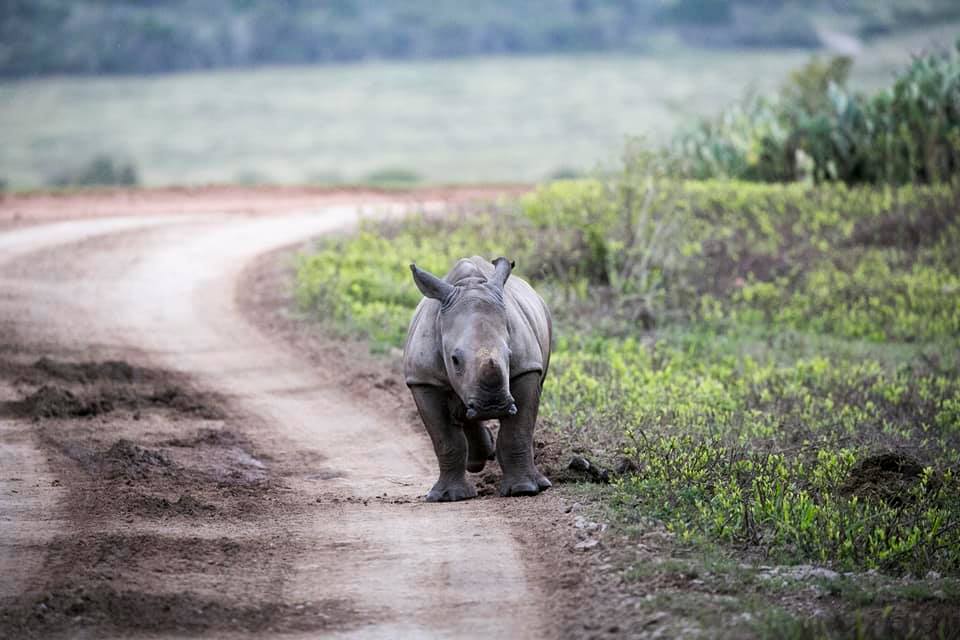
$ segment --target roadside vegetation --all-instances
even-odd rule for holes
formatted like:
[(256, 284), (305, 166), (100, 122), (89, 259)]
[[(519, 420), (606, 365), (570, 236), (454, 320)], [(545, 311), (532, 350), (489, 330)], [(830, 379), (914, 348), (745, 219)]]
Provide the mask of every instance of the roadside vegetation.
[(940, 182), (960, 172), (960, 39), (947, 55), (935, 52), (915, 58), (890, 87), (869, 95), (846, 88), (852, 59), (840, 57), (823, 62), (816, 60), (792, 74), (789, 80), (774, 96), (752, 95), (713, 118), (701, 121), (696, 127), (677, 138), (674, 147), (686, 174), (699, 178), (726, 177), (766, 181), (837, 180), (849, 183), (883, 183)]
[(956, 186), (908, 187), (890, 191), (720, 182), (646, 184), (645, 177), (625, 175), (609, 184), (593, 180), (550, 183), (515, 207), (449, 218), (420, 217), (390, 226), (368, 227), (352, 238), (336, 240), (300, 261), (297, 293), (302, 307), (330, 314), (341, 328), (363, 333), (381, 352), (401, 346), (411, 311), (420, 298), (403, 267), (414, 258), (426, 268), (443, 273), (462, 255), (510, 255), (548, 300), (558, 320), (558, 341), (544, 406), (544, 420), (574, 448), (587, 448), (602, 464), (627, 466), (612, 495), (626, 508), (657, 514), (682, 538), (704, 537), (754, 545), (781, 560), (824, 562), (843, 569), (874, 569), (923, 575), (928, 571), (960, 571), (960, 490), (956, 476), (960, 459), (960, 225), (956, 224), (960, 197)]
[[(554, 311), (558, 336), (541, 411), (544, 450), (560, 451), (553, 478), (578, 478), (564, 463), (575, 455), (588, 460), (599, 485), (570, 488), (608, 516), (631, 550), (646, 548), (651, 530), (668, 538), (670, 559), (635, 561), (628, 573), (639, 592), (656, 584), (643, 605), (771, 637), (949, 637), (960, 597), (960, 188), (956, 172), (911, 176), (903, 186), (846, 184), (842, 176), (789, 183), (678, 179), (674, 161), (631, 145), (617, 174), (546, 183), (520, 201), (444, 216), (423, 215), (396, 222), (367, 224), (353, 236), (325, 240), (298, 262), (297, 298), (301, 308), (325, 319), (331, 329), (367, 338), (374, 351), (395, 356), (420, 295), (409, 278), (409, 261), (443, 274), (459, 257), (508, 255), (517, 261), (517, 274), (531, 281)], [(810, 615), (810, 600), (817, 602), (822, 614)], [(829, 82), (807, 96), (831, 92)]]

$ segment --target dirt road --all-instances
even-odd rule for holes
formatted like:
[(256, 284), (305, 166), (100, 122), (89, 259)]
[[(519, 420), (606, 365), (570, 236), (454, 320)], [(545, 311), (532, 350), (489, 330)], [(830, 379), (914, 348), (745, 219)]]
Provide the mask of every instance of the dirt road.
[[(270, 635), (350, 637), (541, 637), (552, 629), (543, 613), (545, 596), (509, 526), (501, 499), (437, 506), (419, 500), (434, 479), (435, 462), (427, 438), (411, 426), (406, 403), (366, 402), (342, 383), (350, 364), (334, 360), (317, 363), (256, 326), (240, 307), (237, 288), (244, 270), (258, 255), (354, 224), (361, 204), (373, 215), (395, 214), (401, 207), (352, 195), (339, 204), (323, 203), (305, 212), (277, 213), (95, 216), (9, 227), (0, 236), (0, 576), (0, 634), (91, 636)], [(376, 384), (397, 385), (387, 373)]]

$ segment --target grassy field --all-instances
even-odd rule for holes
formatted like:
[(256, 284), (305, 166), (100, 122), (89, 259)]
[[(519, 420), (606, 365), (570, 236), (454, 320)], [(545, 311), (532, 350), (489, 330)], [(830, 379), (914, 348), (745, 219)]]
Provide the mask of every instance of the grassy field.
[[(132, 161), (145, 185), (192, 184), (219, 182), (320, 183), (376, 181), (475, 182), (540, 180), (562, 169), (585, 170), (614, 155), (627, 135), (644, 135), (661, 142), (693, 115), (712, 113), (750, 87), (765, 91), (778, 85), (786, 72), (808, 60), (808, 52), (717, 52), (663, 47), (663, 53), (644, 56), (597, 55), (570, 57), (492, 58), (429, 62), (385, 63), (188, 73), (142, 77), (51, 78), (0, 82), (0, 177), (13, 189), (35, 188), (102, 153)], [(935, 42), (948, 43), (960, 30), (955, 26), (884, 40), (866, 47), (854, 66), (853, 86), (871, 89), (886, 84), (892, 72), (907, 61), (907, 53)]]
[[(844, 186), (764, 185), (736, 182), (675, 182), (640, 154), (615, 179), (553, 182), (518, 203), (444, 219), (419, 218), (367, 228), (356, 236), (326, 241), (300, 261), (297, 284), (301, 306), (331, 321), (333, 329), (367, 337), (375, 350), (390, 353), (401, 345), (411, 311), (420, 297), (404, 266), (411, 261), (442, 274), (462, 255), (509, 255), (554, 309), (558, 338), (541, 410), (545, 450), (560, 451), (548, 473), (556, 480), (571, 479), (564, 463), (577, 451), (608, 472), (611, 482), (587, 493), (628, 541), (625, 550), (659, 530), (670, 542), (657, 558), (625, 562), (626, 589), (650, 595), (644, 605), (713, 628), (719, 624), (733, 637), (950, 637), (960, 605), (960, 305), (960, 187), (849, 188)], [(821, 614), (803, 609), (813, 597)]]

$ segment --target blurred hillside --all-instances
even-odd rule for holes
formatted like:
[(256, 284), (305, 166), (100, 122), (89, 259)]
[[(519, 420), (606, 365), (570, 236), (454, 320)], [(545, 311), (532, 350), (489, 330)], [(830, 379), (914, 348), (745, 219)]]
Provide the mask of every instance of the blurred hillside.
[(152, 73), (179, 70), (279, 64), (321, 63), (377, 59), (445, 58), (484, 54), (519, 54), (597, 51), (642, 51), (663, 38), (709, 47), (816, 49), (837, 33), (863, 39), (960, 18), (960, 3), (952, 0), (475, 0), (468, 2), (425, 0), (172, 0), (3, 0), (0, 4), (0, 76), (13, 77), (50, 74)]

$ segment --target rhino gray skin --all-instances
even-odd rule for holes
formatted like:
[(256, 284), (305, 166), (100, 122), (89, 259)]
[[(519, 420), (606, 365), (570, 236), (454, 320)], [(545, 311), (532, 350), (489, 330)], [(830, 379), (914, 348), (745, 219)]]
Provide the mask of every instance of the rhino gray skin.
[[(476, 497), (476, 489), (467, 479), (464, 471), (479, 472), (495, 454), (503, 470), (500, 495), (534, 495), (552, 485), (537, 469), (533, 459), (533, 434), (543, 382), (548, 369), (552, 332), (551, 316), (543, 300), (524, 280), (510, 276), (513, 264), (502, 257), (491, 262), (477, 256), (459, 261), (443, 280), (410, 264), (415, 283), (426, 298), (419, 303), (410, 325), (404, 349), (404, 375), (439, 459), (440, 477), (426, 497), (427, 501), (454, 501)], [(495, 446), (491, 432), (481, 422), (498, 418), (501, 426)]]

